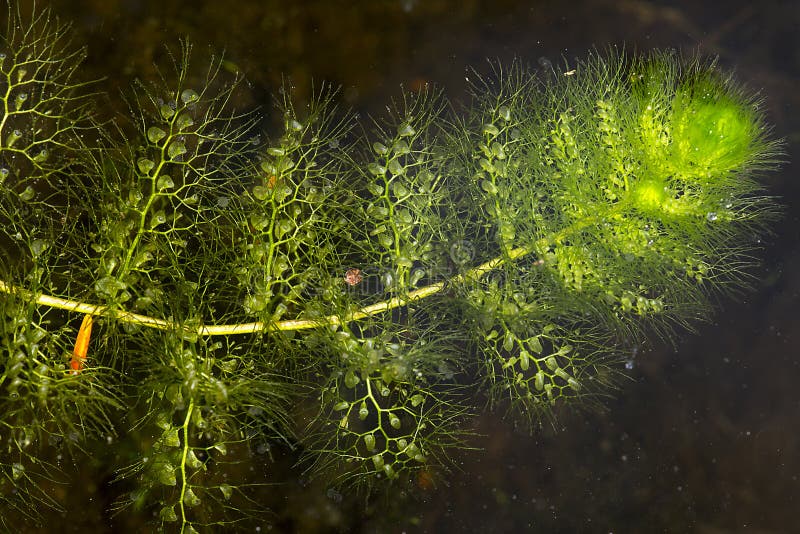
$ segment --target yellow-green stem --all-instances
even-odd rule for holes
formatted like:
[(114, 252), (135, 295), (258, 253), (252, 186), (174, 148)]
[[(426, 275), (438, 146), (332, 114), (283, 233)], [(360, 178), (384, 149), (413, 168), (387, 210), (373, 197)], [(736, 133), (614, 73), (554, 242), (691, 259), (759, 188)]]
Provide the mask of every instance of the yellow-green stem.
[(181, 475), (181, 489), (179, 505), (180, 507), (182, 524), (181, 527), (181, 533), (183, 533), (188, 523), (186, 515), (186, 506), (184, 502), (186, 491), (188, 487), (188, 480), (186, 470), (186, 465), (188, 454), (190, 450), (189, 443), (189, 427), (195, 401), (191, 400), (187, 409), (187, 413), (182, 427), (183, 431), (183, 447), (180, 467)]
[[(37, 304), (84, 314), (107, 317), (123, 322), (166, 331), (184, 331), (188, 335), (209, 336), (247, 334), (271, 331), (305, 330), (328, 325), (340, 325), (404, 306), (412, 301), (424, 299), (443, 291), (446, 285), (444, 281), (411, 291), (405, 296), (392, 298), (363, 308), (351, 314), (344, 316), (333, 315), (318, 319), (302, 319), (286, 320), (272, 323), (256, 322), (225, 325), (201, 325), (193, 327), (105, 306), (86, 303), (34, 292), (8, 284), (0, 280), (0, 292), (19, 295), (27, 299), (34, 300)], [(479, 277), (495, 269), (504, 263), (505, 258), (497, 257), (452, 278), (451, 283), (458, 283)], [(533, 250), (529, 247), (519, 247), (509, 251), (507, 259), (513, 260), (528, 254)]]

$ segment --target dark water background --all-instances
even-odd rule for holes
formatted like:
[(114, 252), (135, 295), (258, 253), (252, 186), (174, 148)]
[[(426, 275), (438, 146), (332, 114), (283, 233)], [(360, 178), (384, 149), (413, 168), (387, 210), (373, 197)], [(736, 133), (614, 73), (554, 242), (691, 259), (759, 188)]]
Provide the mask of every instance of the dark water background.
[[(302, 101), (321, 80), (343, 86), (342, 99), (361, 113), (379, 112), (401, 85), (412, 88), (428, 81), (440, 85), (453, 100), (464, 96), (466, 67), (486, 68), (486, 57), (507, 62), (516, 57), (535, 65), (539, 57), (568, 60), (614, 44), (633, 51), (669, 47), (719, 56), (720, 64), (735, 70), (737, 78), (762, 93), (777, 134), (787, 139), (787, 165), (765, 178), (771, 193), (782, 197), (787, 211), (763, 251), (765, 263), (757, 272), (754, 291), (735, 301), (723, 300), (715, 317), (670, 345), (655, 343), (639, 348), (630, 380), (602, 411), (561, 417), (557, 430), (546, 428), (531, 437), (493, 415), (479, 416), (475, 445), (483, 450), (457, 453), (460, 470), (430, 490), (369, 502), (327, 492), (325, 487), (290, 478), (266, 504), (276, 512), (271, 532), (605, 532), (800, 533), (800, 208), (800, 188), (795, 163), (800, 159), (800, 3), (796, 1), (657, 2), (640, 0), (522, 1), (375, 0), (371, 1), (55, 0), (49, 3), (62, 18), (73, 22), (79, 39), (89, 44), (88, 68), (113, 96), (133, 78), (153, 76), (153, 62), (163, 60), (165, 43), (177, 48), (180, 36), (195, 43), (198, 66), (209, 50), (220, 50), (247, 75), (252, 101), (245, 105), (266, 104), (286, 76)], [(108, 517), (102, 487), (72, 489), (68, 512), (48, 527), (49, 532), (107, 532), (133, 529)]]

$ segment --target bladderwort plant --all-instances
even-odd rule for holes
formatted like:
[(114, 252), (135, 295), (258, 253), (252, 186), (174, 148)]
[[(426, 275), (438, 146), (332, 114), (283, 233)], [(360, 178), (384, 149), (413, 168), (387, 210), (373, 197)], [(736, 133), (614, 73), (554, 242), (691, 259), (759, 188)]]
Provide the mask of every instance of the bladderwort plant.
[(360, 126), (353, 115), (337, 109), (331, 91), (298, 109), (285, 90), (277, 104), (283, 127), (275, 136), (260, 135), (258, 115), (234, 109), (238, 80), (212, 61), (202, 83), (192, 83), (187, 44), (161, 79), (139, 82), (127, 93), (129, 115), (103, 121), (95, 112), (105, 100), (79, 74), (85, 51), (69, 43), (69, 30), (44, 9), (26, 16), (12, 5), (0, 48), (0, 474), (0, 519), (5, 527), (43, 506), (61, 506), (45, 487), (66, 481), (51, 451), (76, 456), (132, 438), (139, 451), (117, 469), (118, 513), (141, 513), (166, 530), (193, 532), (263, 513), (254, 492), (269, 480), (249, 479), (240, 464), (266, 460), (249, 452), (278, 443), (302, 451), (300, 469), (338, 484), (393, 485), (446, 464), (452, 447), (469, 446), (468, 416), (481, 401), (535, 424), (548, 419), (565, 403), (585, 404), (609, 393), (623, 357), (621, 346), (652, 334), (665, 336), (707, 315), (713, 296), (745, 286), (754, 248), (778, 209), (755, 179), (781, 155), (756, 99), (710, 62), (670, 52), (593, 54), (563, 71), (534, 72), (518, 64), (475, 79), (470, 102), (458, 111), (436, 90), (402, 94), (385, 117)]

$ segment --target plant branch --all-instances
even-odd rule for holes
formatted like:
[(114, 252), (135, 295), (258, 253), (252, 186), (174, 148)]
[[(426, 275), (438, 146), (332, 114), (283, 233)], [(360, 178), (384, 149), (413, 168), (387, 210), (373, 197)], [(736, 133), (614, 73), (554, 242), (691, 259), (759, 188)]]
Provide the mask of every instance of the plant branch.
[[(280, 321), (269, 324), (261, 321), (224, 325), (201, 325), (196, 328), (161, 319), (100, 305), (96, 305), (34, 292), (0, 281), (0, 292), (20, 295), (41, 305), (77, 313), (113, 318), (124, 323), (133, 324), (165, 331), (184, 331), (202, 336), (237, 335), (273, 331), (291, 331), (311, 329), (327, 325), (338, 325), (362, 319), (383, 312), (402, 307), (413, 301), (423, 299), (441, 292), (447, 287), (447, 282), (439, 282), (412, 291), (403, 297), (395, 297), (371, 305), (345, 316), (332, 315), (319, 319), (297, 319)], [(503, 257), (497, 257), (452, 278), (449, 283), (459, 283), (475, 279), (497, 268), (507, 260)], [(513, 260), (528, 254), (533, 250), (527, 247), (519, 247), (510, 251), (507, 258)]]

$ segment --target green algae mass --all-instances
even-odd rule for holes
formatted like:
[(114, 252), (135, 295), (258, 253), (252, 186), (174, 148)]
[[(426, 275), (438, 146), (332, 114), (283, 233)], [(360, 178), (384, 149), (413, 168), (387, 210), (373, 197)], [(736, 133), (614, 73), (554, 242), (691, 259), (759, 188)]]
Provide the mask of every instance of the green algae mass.
[(746, 164), (759, 154), (758, 143), (761, 137), (759, 121), (751, 105), (738, 99), (725, 88), (720, 81), (693, 80), (680, 86), (673, 100), (670, 124), (675, 172), (683, 176), (689, 176), (693, 174), (718, 175)]

